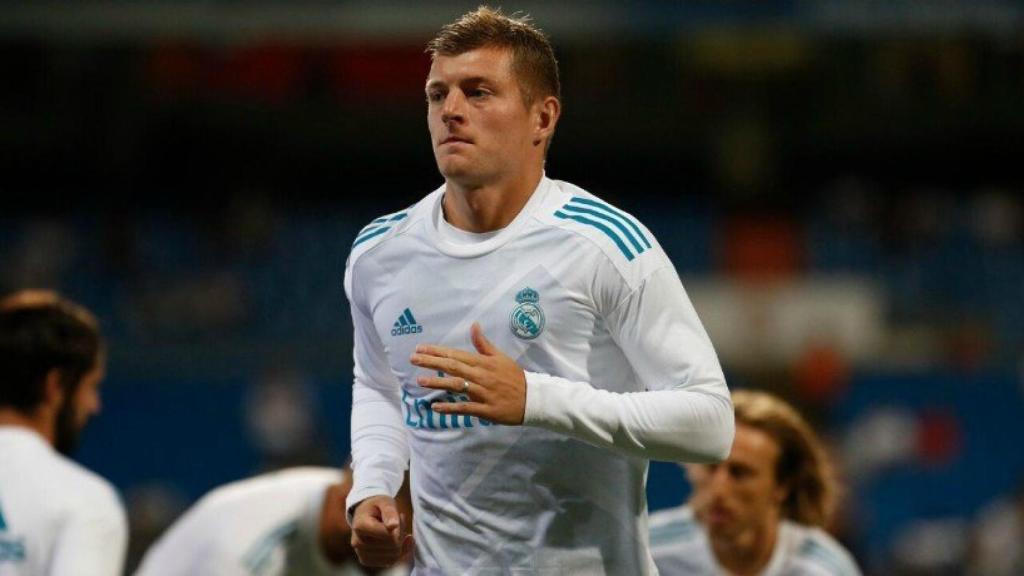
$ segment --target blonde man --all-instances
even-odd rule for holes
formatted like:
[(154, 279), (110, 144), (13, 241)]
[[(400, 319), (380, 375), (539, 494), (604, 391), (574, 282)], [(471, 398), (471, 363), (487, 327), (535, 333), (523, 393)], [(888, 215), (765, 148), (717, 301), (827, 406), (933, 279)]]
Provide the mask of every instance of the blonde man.
[(408, 463), (415, 513), (415, 572), (420, 575), (497, 574), (643, 575), (656, 573), (648, 549), (644, 488), (648, 459), (714, 462), (726, 456), (733, 434), (733, 411), (718, 359), (669, 259), (646, 228), (629, 215), (575, 186), (545, 177), (544, 159), (561, 111), (557, 66), (549, 41), (529, 23), (483, 7), (446, 26), (429, 46), (433, 61), (426, 84), (428, 127), (443, 185), (410, 208), (375, 220), (355, 238), (344, 278), (355, 330), (352, 435), (355, 484), (347, 502), (353, 516), (353, 544), (363, 564), (386, 566), (413, 542), (402, 533), (393, 498)]
[(651, 518), (651, 543), (653, 556), (662, 576), (700, 575), (773, 576), (855, 576), (861, 574), (849, 553), (823, 530), (831, 520), (836, 504), (837, 487), (832, 468), (819, 438), (795, 409), (777, 397), (761, 392), (738, 391), (732, 394), (736, 417), (736, 434), (730, 458), (719, 464), (687, 464), (685, 468), (693, 490), (689, 505), (653, 514)]

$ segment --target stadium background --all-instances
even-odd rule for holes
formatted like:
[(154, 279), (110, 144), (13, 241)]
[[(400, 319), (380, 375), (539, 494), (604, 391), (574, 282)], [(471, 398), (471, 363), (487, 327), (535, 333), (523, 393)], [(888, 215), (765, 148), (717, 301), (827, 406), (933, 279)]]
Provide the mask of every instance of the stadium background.
[[(1004, 527), (1024, 524), (1024, 221), (1021, 143), (1024, 126), (1024, 7), (994, 0), (770, 2), (523, 2), (502, 7), (530, 12), (553, 37), (563, 74), (564, 113), (548, 162), (549, 176), (574, 182), (633, 213), (652, 229), (675, 263), (717, 347), (732, 387), (770, 388), (802, 407), (827, 437), (842, 467), (849, 495), (835, 531), (870, 574), (993, 574), (1021, 548)], [(79, 459), (116, 483), (129, 505), (133, 530), (132, 560), (173, 516), (210, 487), (263, 470), (301, 463), (341, 464), (347, 454), (351, 334), (341, 280), (346, 253), (358, 229), (377, 216), (403, 208), (440, 184), (425, 129), (422, 85), (429, 63), (421, 48), (438, 27), (476, 5), (472, 3), (181, 0), (81, 1), (0, 2), (0, 287), (4, 292), (25, 287), (55, 287), (98, 312), (112, 346), (102, 414), (88, 429)], [(676, 466), (653, 464), (649, 490), (651, 509), (678, 504), (688, 490)]]

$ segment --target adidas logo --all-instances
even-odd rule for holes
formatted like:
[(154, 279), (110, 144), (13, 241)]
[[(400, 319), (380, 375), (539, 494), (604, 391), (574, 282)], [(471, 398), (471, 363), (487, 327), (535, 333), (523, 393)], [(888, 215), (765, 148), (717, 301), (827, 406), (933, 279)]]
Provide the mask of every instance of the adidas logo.
[(421, 325), (417, 323), (409, 308), (406, 308), (402, 314), (394, 324), (391, 332), (392, 336), (398, 336), (410, 334), (416, 334), (420, 333), (424, 330)]

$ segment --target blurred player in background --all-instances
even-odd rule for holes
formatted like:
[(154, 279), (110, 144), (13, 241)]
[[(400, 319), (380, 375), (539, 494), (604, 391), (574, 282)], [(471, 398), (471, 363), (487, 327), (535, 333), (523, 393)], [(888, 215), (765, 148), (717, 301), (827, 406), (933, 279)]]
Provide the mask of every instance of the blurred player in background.
[(99, 386), (105, 374), (105, 347), (95, 318), (90, 312), (50, 291), (22, 291), (0, 300), (0, 443), (0, 576), (72, 575), (77, 576), (121, 576), (127, 542), (127, 525), (123, 506), (111, 484), (68, 458), (88, 420), (100, 411)]
[(693, 489), (689, 505), (656, 513), (651, 516), (651, 545), (654, 559), (662, 576), (727, 574), (741, 576), (853, 576), (861, 574), (849, 553), (823, 530), (831, 520), (836, 506), (837, 486), (832, 469), (821, 441), (797, 411), (780, 399), (765, 393), (738, 391), (733, 394), (736, 417), (736, 435), (730, 458), (719, 464), (686, 464), (685, 468)]
[(965, 571), (971, 576), (1019, 576), (1024, 574), (1024, 509), (1024, 481), (1018, 487), (1015, 494), (1000, 497), (983, 508), (972, 530), (968, 570)]
[[(225, 485), (206, 495), (170, 527), (145, 556), (135, 576), (188, 576), (201, 575), (236, 576), (345, 576), (380, 572), (366, 571), (358, 565), (350, 544), (351, 532), (345, 514), (344, 503), (352, 483), (350, 470), (305, 467), (281, 470)], [(408, 522), (411, 514), (407, 490), (403, 490), (398, 503)], [(409, 572), (403, 565), (381, 574), (396, 576)]]
[(649, 231), (632, 217), (573, 185), (544, 177), (545, 157), (561, 111), (557, 64), (548, 39), (528, 22), (482, 7), (445, 27), (428, 46), (433, 59), (426, 85), (429, 133), (444, 184), (408, 210), (378, 218), (355, 238), (344, 281), (356, 331), (352, 431), (355, 483), (347, 503), (354, 512), (353, 544), (364, 564), (389, 565), (411, 542), (401, 531), (393, 499), (409, 462), (415, 511), (415, 573), (420, 574), (536, 574), (639, 575), (655, 573), (647, 544), (645, 481), (649, 459), (712, 462), (726, 457), (733, 437), (733, 410), (718, 359), (672, 265)]

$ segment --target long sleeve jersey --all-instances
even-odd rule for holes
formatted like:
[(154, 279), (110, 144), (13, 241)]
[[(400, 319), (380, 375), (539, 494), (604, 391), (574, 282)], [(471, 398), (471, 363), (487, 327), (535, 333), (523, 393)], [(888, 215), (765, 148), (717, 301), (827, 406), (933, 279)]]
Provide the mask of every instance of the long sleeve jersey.
[[(648, 460), (713, 461), (727, 456), (734, 432), (732, 404), (717, 357), (672, 265), (652, 234), (631, 216), (571, 184), (544, 178), (515, 219), (501, 231), (471, 235), (446, 224), (442, 210), (443, 186), (407, 210), (376, 219), (356, 237), (344, 277), (355, 329), (352, 435), (355, 484), (348, 500), (349, 509), (369, 496), (397, 493), (408, 462), (413, 503), (417, 574), (655, 574), (647, 543), (645, 487)], [(417, 344), (430, 343), (472, 350), (469, 326), (478, 321), (489, 339), (523, 368), (528, 382), (524, 426), (500, 426), (475, 417), (436, 414), (429, 407), (434, 401), (465, 401), (465, 396), (418, 387), (416, 377), (433, 374), (408, 362)]]
[[(715, 557), (704, 527), (694, 516), (692, 509), (683, 506), (657, 512), (651, 515), (650, 522), (652, 554), (661, 576), (689, 576), (698, 575), (715, 576), (728, 574)], [(861, 572), (849, 552), (823, 530), (783, 519), (779, 526), (778, 536), (769, 562), (761, 572), (759, 576), (861, 576)]]
[[(176, 521), (147, 552), (135, 576), (353, 576), (363, 574), (353, 560), (341, 566), (333, 566), (323, 553), (319, 542), (321, 515), (325, 494), (330, 485), (342, 482), (342, 472), (333, 468), (300, 467), (268, 473), (224, 485), (207, 494)], [(393, 576), (404, 572), (398, 569), (387, 573)]]
[(0, 576), (121, 576), (128, 539), (126, 513), (116, 492), (107, 481), (60, 454), (39, 433), (20, 426), (0, 426)]

